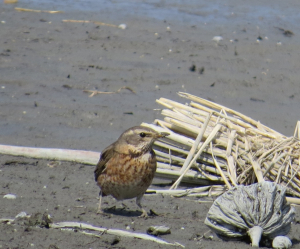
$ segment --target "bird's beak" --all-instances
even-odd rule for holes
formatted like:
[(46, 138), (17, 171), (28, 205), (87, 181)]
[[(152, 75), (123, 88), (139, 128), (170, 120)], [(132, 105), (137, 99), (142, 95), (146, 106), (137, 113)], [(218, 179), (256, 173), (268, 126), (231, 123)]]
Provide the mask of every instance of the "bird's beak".
[(162, 132), (158, 134), (157, 137), (158, 138), (162, 138), (167, 136), (171, 134), (166, 132)]

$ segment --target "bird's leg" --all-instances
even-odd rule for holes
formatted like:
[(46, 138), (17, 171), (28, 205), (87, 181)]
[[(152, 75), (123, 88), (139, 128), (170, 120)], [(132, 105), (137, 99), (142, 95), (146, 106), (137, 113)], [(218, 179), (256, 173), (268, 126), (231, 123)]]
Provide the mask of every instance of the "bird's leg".
[(136, 201), (136, 203), (141, 210), (142, 211), (142, 215), (138, 216), (144, 218), (148, 217), (147, 213), (144, 208), (143, 208), (141, 204), (141, 200), (143, 196), (144, 192), (142, 195), (137, 196)]
[(103, 212), (101, 208), (102, 195), (102, 191), (100, 189), (99, 196), (99, 202), (97, 212), (97, 214), (103, 214)]
[(122, 202), (122, 210), (128, 209), (128, 206)]

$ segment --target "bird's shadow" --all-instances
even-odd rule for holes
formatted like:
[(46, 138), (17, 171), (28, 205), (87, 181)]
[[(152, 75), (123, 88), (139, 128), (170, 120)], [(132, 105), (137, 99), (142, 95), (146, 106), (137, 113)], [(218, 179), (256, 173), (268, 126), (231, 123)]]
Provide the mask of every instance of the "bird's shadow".
[[(142, 212), (138, 210), (131, 210), (126, 207), (117, 208), (116, 206), (111, 206), (113, 207), (105, 208), (101, 211), (103, 211), (102, 215), (112, 216), (112, 215), (128, 217), (140, 217), (142, 214)], [(147, 217), (145, 218), (151, 218), (160, 215), (156, 213), (156, 212), (151, 209), (150, 208), (150, 212), (149, 212)]]
[(135, 210), (130, 210), (123, 207), (124, 208), (118, 208), (115, 206), (107, 208), (105, 208), (103, 210), (103, 214), (106, 215), (127, 216), (125, 217), (137, 217), (141, 215), (142, 213), (141, 211)]
[(293, 245), (295, 245), (300, 244), (300, 240), (294, 238), (294, 239), (291, 240)]

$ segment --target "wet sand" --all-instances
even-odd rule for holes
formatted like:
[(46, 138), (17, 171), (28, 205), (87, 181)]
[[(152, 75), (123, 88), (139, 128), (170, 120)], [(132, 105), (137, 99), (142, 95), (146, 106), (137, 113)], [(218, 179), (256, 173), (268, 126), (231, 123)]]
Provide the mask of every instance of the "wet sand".
[[(15, 5), (0, 4), (0, 74), (0, 132), (1, 144), (16, 145), (32, 147), (61, 148), (100, 151), (115, 140), (127, 128), (162, 117), (156, 99), (163, 97), (184, 103), (177, 95), (177, 91), (185, 91), (213, 101), (241, 112), (288, 136), (292, 135), (299, 116), (300, 89), (299, 84), (299, 18), (296, 1), (289, 2), (273, 1), (271, 8), (268, 1), (239, 2), (233, 1), (218, 1), (213, 4), (189, 1), (168, 3), (164, 1), (99, 2), (47, 1), (38, 2), (22, 1)], [(208, 236), (202, 237), (209, 229), (202, 223), (211, 204), (166, 196), (145, 196), (143, 203), (148, 210), (153, 209), (161, 215), (145, 220), (139, 219), (134, 200), (124, 202), (128, 207), (124, 211), (118, 210), (111, 216), (96, 216), (98, 189), (93, 178), (93, 167), (63, 161), (59, 166), (50, 168), (45, 160), (23, 158), (0, 155), (0, 196), (10, 193), (18, 195), (16, 200), (1, 199), (0, 209), (1, 217), (13, 217), (24, 210), (27, 214), (48, 212), (55, 222), (68, 220), (84, 222), (103, 227), (125, 229), (129, 226), (129, 231), (145, 232), (149, 225), (165, 225), (171, 227), (171, 234), (161, 237), (170, 242), (176, 241), (190, 248), (251, 248), (248, 244), (241, 242), (223, 242), (214, 235), (212, 241)], [(113, 246), (111, 235), (106, 235), (99, 239), (82, 234), (35, 228), (26, 229), (21, 225), (9, 226), (1, 223), (0, 244), (4, 248), (49, 248), (50, 244), (61, 248), (142, 248), (157, 248), (157, 244), (136, 239), (121, 238), (120, 242)], [(56, 14), (25, 12), (17, 12), (13, 7), (47, 10), (61, 10), (65, 12)], [(135, 94), (126, 89), (114, 94), (99, 94), (92, 97), (83, 90), (116, 91), (124, 86), (134, 90)], [(126, 24), (126, 29), (92, 23), (62, 22), (69, 19), (97, 21), (115, 25)], [(289, 236), (297, 246), (299, 238), (299, 224), (294, 224)], [(109, 196), (105, 205), (109, 208), (117, 203)], [(214, 36), (222, 36), (223, 40), (218, 43), (212, 40)]]

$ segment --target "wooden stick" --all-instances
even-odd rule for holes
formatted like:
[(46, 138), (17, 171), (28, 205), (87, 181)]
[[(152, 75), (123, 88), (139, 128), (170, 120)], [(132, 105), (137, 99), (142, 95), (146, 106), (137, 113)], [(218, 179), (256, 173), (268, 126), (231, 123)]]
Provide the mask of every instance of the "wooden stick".
[[(114, 229), (99, 227), (84, 223), (78, 222), (59, 222), (55, 223), (50, 223), (49, 226), (52, 229), (65, 229), (69, 231), (70, 231), (70, 229), (78, 230), (78, 231), (83, 233), (84, 234), (91, 235), (99, 237), (99, 234), (94, 234), (89, 231), (92, 231), (99, 232), (113, 235), (126, 237), (135, 238), (151, 241), (161, 244), (176, 246), (180, 246), (184, 248), (185, 246), (177, 242), (173, 243), (171, 243), (161, 239), (147, 234), (134, 232), (125, 231), (120, 229)], [(14, 219), (1, 218), (0, 223), (8, 223), (10, 224), (16, 220)]]
[(0, 154), (4, 154), (16, 156), (21, 156), (35, 158), (41, 158), (49, 160), (61, 160), (77, 162), (90, 165), (96, 165), (101, 153), (97, 152), (78, 150), (57, 149), (51, 148), (44, 148), (24, 147), (18, 146), (0, 145)]
[(103, 232), (109, 234), (120, 236), (133, 238), (137, 238), (152, 241), (161, 244), (171, 245), (176, 246), (180, 245), (181, 247), (185, 247), (184, 246), (176, 242), (177, 243), (171, 243), (150, 235), (141, 233), (131, 232), (118, 229), (112, 229), (100, 227), (95, 226), (84, 223), (78, 222), (59, 222), (57, 223), (53, 223), (49, 224), (49, 227), (55, 229), (62, 229), (66, 228), (71, 229), (75, 229), (92, 231)]
[(106, 92), (94, 90), (83, 90), (83, 92), (92, 93), (88, 96), (91, 97), (92, 97), (99, 94), (110, 94), (121, 93), (119, 92), (123, 89), (126, 89), (130, 91), (135, 94), (137, 93), (131, 88), (126, 86), (124, 86), (120, 88), (116, 91), (112, 92)]
[(54, 14), (59, 13), (63, 13), (63, 11), (55, 11), (39, 10), (30, 9), (15, 7), (15, 10), (19, 11), (30, 12), (35, 12), (42, 13), (40, 12)]

